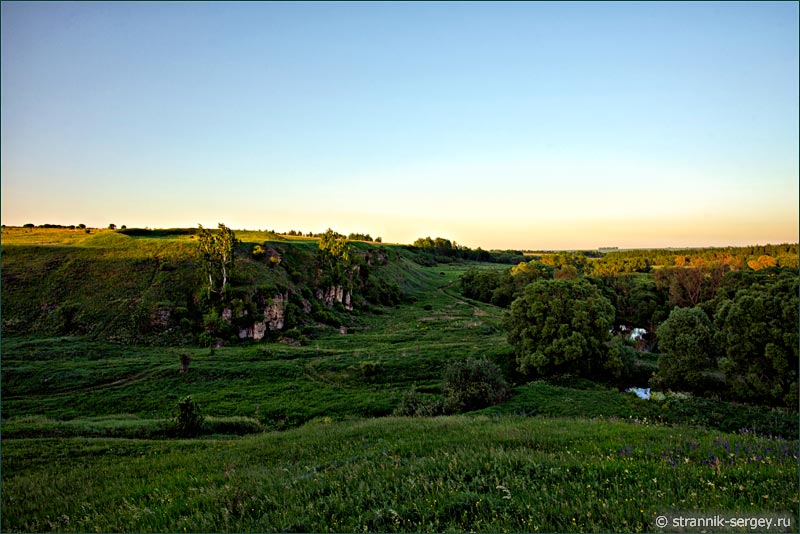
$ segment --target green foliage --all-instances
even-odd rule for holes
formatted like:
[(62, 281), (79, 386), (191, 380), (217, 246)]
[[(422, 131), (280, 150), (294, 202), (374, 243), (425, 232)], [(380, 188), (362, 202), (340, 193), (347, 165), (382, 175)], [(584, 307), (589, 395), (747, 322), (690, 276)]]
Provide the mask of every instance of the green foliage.
[(598, 276), (608, 276), (620, 273), (641, 272), (648, 272), (651, 267), (690, 267), (710, 270), (717, 268), (736, 270), (746, 268), (751, 261), (755, 262), (756, 268), (761, 269), (765, 265), (758, 260), (766, 255), (772, 259), (764, 262), (769, 263), (774, 260), (781, 266), (783, 261), (787, 267), (797, 268), (798, 244), (763, 245), (739, 247), (727, 247), (677, 250), (673, 249), (634, 250), (609, 252), (593, 263), (593, 273)]
[(652, 276), (639, 274), (620, 274), (602, 278), (606, 286), (612, 290), (613, 304), (616, 311), (615, 325), (621, 324), (633, 327), (645, 327), (652, 331), (667, 317), (669, 310)]
[(495, 291), (501, 284), (504, 273), (494, 270), (481, 270), (473, 268), (463, 274), (460, 280), (462, 293), (467, 297), (487, 303), (492, 302), (492, 297)]
[(461, 278), (462, 293), (469, 298), (507, 308), (515, 299), (522, 295), (525, 286), (539, 279), (552, 278), (553, 268), (533, 260), (529, 262), (522, 262), (512, 268), (503, 270), (470, 268)]
[(348, 240), (353, 241), (363, 241), (372, 242), (373, 240), (370, 234), (356, 233), (350, 233), (348, 236)]
[(637, 354), (630, 341), (626, 340), (619, 336), (615, 336), (609, 344), (608, 355), (605, 364), (605, 370), (616, 383), (622, 386), (630, 385), (634, 377), (637, 358)]
[(454, 360), (449, 362), (444, 374), (443, 399), (445, 410), (451, 413), (460, 413), (475, 410), (498, 403), (505, 399), (508, 394), (508, 387), (499, 368), (493, 363), (485, 359), (468, 358), (463, 360)]
[(168, 237), (193, 236), (198, 234), (198, 229), (194, 228), (160, 228), (156, 229), (142, 228), (127, 228), (124, 224), (117, 233), (133, 237), (163, 238)]
[(175, 420), (175, 429), (179, 436), (189, 437), (197, 435), (201, 433), (203, 429), (204, 419), (199, 406), (191, 395), (187, 395), (177, 403), (177, 414)]
[(382, 363), (378, 361), (370, 360), (364, 360), (359, 365), (359, 373), (366, 378), (370, 378), (378, 376), (383, 373), (385, 369)]
[(234, 267), (234, 247), (237, 241), (235, 233), (223, 223), (219, 223), (217, 231), (206, 230), (199, 224), (198, 229), (198, 248), (203, 269), (208, 281), (208, 292), (224, 292), (227, 286)]
[(711, 268), (701, 267), (682, 266), (658, 269), (654, 274), (654, 278), (657, 288), (668, 296), (668, 302), (671, 307), (692, 307), (712, 299), (721, 282), (725, 271), (723, 267), (715, 267)]
[(265, 252), (261, 245), (255, 245), (252, 252), (252, 255), (255, 260), (258, 260), (263, 259), (264, 255), (265, 257)]
[(392, 415), (399, 416), (432, 417), (442, 415), (446, 412), (442, 396), (422, 395), (413, 384), (410, 389), (406, 391), (401, 395), (400, 400)]
[(718, 305), (715, 320), (717, 331), (716, 341), (719, 345), (723, 354), (720, 365), (735, 397), (744, 400), (797, 406), (798, 357), (798, 287), (796, 274), (784, 270), (780, 275), (765, 279), (760, 283), (737, 291), (734, 297), (722, 300)]
[[(492, 306), (466, 303), (455, 288), (466, 265), (456, 264), (425, 269), (412, 262), (412, 254), (404, 251), (384, 266), (373, 268), (371, 277), (397, 284), (408, 297), (389, 309), (377, 307), (375, 313), (326, 310), (310, 291), (291, 296), (286, 315), (294, 308), (299, 317), (299, 324), (283, 326), (301, 331), (294, 344), (277, 343), (278, 336), (269, 334), (259, 342), (229, 343), (239, 332), (226, 323), (221, 312), (203, 311), (203, 306), (187, 299), (182, 289), (173, 298), (182, 300), (204, 347), (214, 347), (219, 339), (225, 345), (211, 353), (208, 348), (183, 347), (166, 355), (163, 345), (175, 338), (159, 338), (155, 328), (141, 340), (160, 339), (161, 347), (84, 338), (30, 338), (5, 336), (11, 308), (5, 302), (12, 294), (3, 286), (3, 414), (43, 415), (64, 420), (127, 412), (143, 419), (171, 419), (173, 406), (181, 396), (192, 394), (208, 416), (226, 417), (256, 414), (266, 424), (277, 429), (295, 426), (319, 416), (352, 417), (387, 415), (393, 411), (401, 393), (416, 382), (423, 393), (441, 392), (442, 373), (453, 354), (507, 361), (511, 350), (498, 327), (502, 311)], [(299, 269), (314, 271), (316, 242), (303, 247), (288, 246), (283, 261)], [(163, 296), (168, 288), (182, 284), (193, 272), (191, 264), (168, 274), (155, 288)], [(358, 371), (361, 360), (379, 360), (385, 371), (367, 378)], [(115, 305), (126, 277), (112, 276), (116, 292), (102, 293), (106, 309)], [(310, 321), (301, 306), (305, 300), (330, 326)], [(265, 296), (288, 290), (276, 288), (277, 278), (257, 278), (263, 281)], [(122, 302), (120, 313), (113, 308), (104, 312), (127, 319), (117, 332), (128, 328), (127, 301)], [(101, 273), (90, 272), (94, 293), (86, 290), (87, 296), (103, 291)], [(191, 354), (191, 371), (178, 374), (180, 354)], [(80, 323), (104, 324), (107, 318), (93, 314), (77, 317)], [(154, 270), (141, 272), (142, 281), (131, 285), (137, 292), (153, 278)], [(213, 334), (203, 332), (203, 317), (210, 313), (217, 328)], [(249, 258), (241, 258), (236, 270), (242, 274), (254, 264)], [(23, 265), (17, 255), (12, 262), (4, 255), (4, 277), (11, 271), (5, 265)], [(38, 257), (51, 249), (40, 247), (24, 254)], [(11, 301), (16, 306), (27, 301), (18, 292)], [(143, 321), (149, 321), (150, 305), (143, 305)], [(349, 334), (340, 336), (338, 327), (346, 323)], [(86, 265), (93, 269), (95, 256), (87, 256)], [(160, 242), (157, 248), (165, 255), (170, 249)], [(137, 272), (131, 269), (125, 271), (128, 281)], [(136, 240), (137, 248), (151, 241)], [(185, 253), (194, 244), (187, 238)], [(134, 241), (116, 233), (115, 239)], [(34, 300), (35, 313), (39, 314), (39, 301)], [(41, 281), (38, 270), (31, 274)]]
[[(307, 347), (265, 341), (215, 349), (182, 348), (175, 351), (75, 337), (45, 338), (3, 336), (3, 528), (9, 531), (369, 531), (651, 531), (653, 518), (666, 508), (705, 509), (791, 509), (796, 498), (797, 443), (733, 433), (745, 427), (754, 432), (796, 438), (798, 418), (787, 411), (668, 394), (664, 401), (643, 401), (630, 394), (570, 380), (571, 388), (536, 383), (516, 389), (514, 397), (486, 409), (487, 416), (368, 419), (397, 411), (415, 415), (439, 415), (443, 412), (442, 371), (455, 355), (509, 361), (512, 348), (496, 330), (503, 310), (462, 298), (457, 283), (467, 266), (459, 262), (425, 269), (413, 263), (414, 253), (399, 248), (398, 257), (369, 275), (397, 285), (412, 298), (380, 313), (338, 314), (348, 320), (348, 336), (322, 325), (296, 327), (315, 336)], [(108, 317), (127, 316), (131, 302), (140, 302), (144, 321), (170, 301), (175, 318), (197, 317), (198, 326), (206, 309), (185, 296), (184, 279), (193, 266), (172, 261), (175, 271), (163, 270), (152, 256), (173, 257), (170, 244), (100, 231), (116, 247), (136, 240), (136, 248), (115, 248), (113, 254), (131, 254), (125, 262), (95, 264), (99, 254), (112, 255), (108, 248), (39, 250), (24, 247), (4, 255), (3, 334), (10, 308), (16, 317), (39, 317), (43, 297), (23, 289), (47, 287), (48, 297), (78, 304), (75, 324), (110, 324), (81, 294), (101, 294)], [(304, 276), (315, 269), (315, 244), (286, 246), (280, 267), (268, 270), (245, 255), (238, 257), (237, 272), (250, 286), (232, 284), (231, 308), (248, 311), (245, 289), (269, 287), (264, 296), (293, 289), (286, 266)], [(202, 433), (214, 439), (170, 440), (172, 407), (189, 393), (204, 407)], [(96, 291), (77, 286), (58, 291), (72, 278), (52, 274), (68, 261), (84, 270)], [(177, 360), (184, 353), (192, 356), (190, 373), (177, 374)], [(313, 302), (313, 292), (299, 290), (291, 303)], [(607, 373), (615, 342), (624, 351), (628, 344), (613, 341), (601, 371)], [(726, 442), (735, 454), (737, 444), (751, 454), (728, 456)], [(766, 281), (770, 268), (750, 273)], [(106, 291), (102, 267), (116, 292)], [(559, 417), (516, 417), (515, 412)], [(259, 433), (235, 439), (221, 434)], [(704, 464), (713, 455), (721, 464)], [(266, 428), (286, 431), (260, 433)]]
[[(147, 439), (149, 440), (174, 438), (177, 434), (175, 426), (175, 419), (143, 418), (130, 414), (117, 414), (103, 416), (83, 417), (67, 420), (52, 419), (44, 416), (27, 416), (8, 419), (3, 422), (3, 439), (58, 438), (76, 438), (80, 437), (103, 438)], [(256, 418), (240, 416), (222, 417), (206, 416), (199, 430), (206, 435), (243, 435), (261, 432), (265, 429)]]
[(364, 297), (370, 302), (387, 306), (393, 306), (398, 304), (403, 301), (404, 297), (403, 292), (397, 284), (392, 282), (383, 280), (374, 276), (370, 276), (366, 285), (363, 290)]
[(200, 337), (200, 345), (209, 346), (213, 344), (218, 340), (224, 340), (230, 337), (233, 333), (231, 323), (225, 320), (216, 309), (210, 309), (212, 310), (203, 316), (203, 332)]
[(589, 260), (584, 254), (568, 253), (560, 253), (556, 254), (543, 255), (541, 259), (541, 263), (560, 271), (568, 276), (572, 276), (588, 272), (589, 268)]
[(530, 377), (555, 375), (569, 373), (587, 377), (602, 377), (605, 373), (605, 367), (608, 354), (607, 342), (614, 317), (614, 308), (595, 286), (584, 280), (571, 281), (557, 280), (540, 280), (527, 286), (522, 296), (513, 302), (504, 320), (509, 342), (514, 348), (519, 371)]
[(448, 263), (459, 259), (482, 262), (511, 263), (517, 263), (524, 261), (524, 257), (520, 251), (490, 251), (483, 250), (479, 247), (474, 250), (445, 238), (438, 237), (434, 239), (430, 237), (416, 239), (412, 245), (415, 250), (422, 251), (415, 260), (423, 265), (429, 265), (437, 263)]
[(715, 385), (719, 388), (720, 384), (713, 382), (712, 373), (716, 364), (716, 353), (714, 341), (715, 330), (713, 325), (705, 313), (699, 308), (674, 308), (668, 318), (657, 330), (660, 350), (663, 354), (659, 361), (659, 370), (653, 381), (654, 385), (678, 391), (689, 391), (702, 394)]
[(319, 241), (319, 259), (320, 267), (323, 273), (324, 279), (319, 282), (322, 287), (339, 286), (346, 286), (346, 289), (351, 289), (353, 273), (351, 269), (351, 249), (346, 237), (342, 236), (329, 228), (321, 237)]

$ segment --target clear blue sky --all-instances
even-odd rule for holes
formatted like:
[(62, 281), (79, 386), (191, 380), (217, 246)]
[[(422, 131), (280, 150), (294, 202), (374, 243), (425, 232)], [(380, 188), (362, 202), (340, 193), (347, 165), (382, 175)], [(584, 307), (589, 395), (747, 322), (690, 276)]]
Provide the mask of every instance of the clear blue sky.
[(578, 248), (747, 244), (798, 241), (798, 2), (635, 3), (108, 3), (2, 2), (2, 222), (166, 227), (226, 224), (234, 228), (318, 231), (367, 232), (393, 242), (410, 242), (420, 236), (443, 236), (475, 248)]

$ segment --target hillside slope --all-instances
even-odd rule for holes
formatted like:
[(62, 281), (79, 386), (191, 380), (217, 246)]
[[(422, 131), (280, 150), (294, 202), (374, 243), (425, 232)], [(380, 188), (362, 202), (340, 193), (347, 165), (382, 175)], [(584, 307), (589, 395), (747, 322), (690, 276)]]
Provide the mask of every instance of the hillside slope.
[[(243, 232), (236, 247), (235, 262), (230, 288), (224, 298), (209, 298), (204, 289), (194, 229), (170, 231), (95, 231), (89, 235), (80, 230), (57, 229), (37, 230), (3, 228), (2, 247), (2, 328), (4, 335), (81, 335), (110, 341), (161, 344), (227, 343), (238, 338), (257, 337), (276, 331), (326, 324), (337, 327), (350, 321), (350, 314), (343, 313), (341, 304), (366, 310), (372, 304), (394, 304), (419, 288), (419, 266), (409, 259), (412, 253), (397, 247), (359, 243), (350, 245), (359, 263), (353, 295), (322, 285), (317, 260), (317, 240), (302, 239), (289, 240), (263, 232)], [(259, 256), (253, 253), (257, 245), (264, 253)]]

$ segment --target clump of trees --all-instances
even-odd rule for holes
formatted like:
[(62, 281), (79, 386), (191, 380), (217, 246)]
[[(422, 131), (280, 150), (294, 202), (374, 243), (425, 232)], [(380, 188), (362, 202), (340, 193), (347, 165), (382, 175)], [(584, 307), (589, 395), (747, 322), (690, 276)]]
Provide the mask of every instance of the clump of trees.
[(553, 267), (532, 260), (532, 261), (519, 263), (513, 267), (505, 270), (491, 270), (469, 269), (462, 277), (460, 281), (463, 294), (470, 298), (503, 307), (508, 307), (513, 300), (521, 296), (525, 287), (534, 281), (541, 279), (552, 278), (554, 274)]
[(412, 247), (426, 255), (417, 260), (425, 265), (431, 265), (440, 262), (449, 262), (458, 259), (473, 261), (516, 264), (526, 259), (521, 251), (508, 250), (504, 251), (487, 251), (480, 248), (473, 250), (448, 239), (440, 237), (433, 239), (429, 236), (414, 241)]
[(319, 250), (319, 264), (324, 278), (323, 285), (332, 286), (341, 286), (346, 290), (352, 289), (353, 279), (353, 258), (351, 252), (350, 246), (346, 237), (330, 229), (329, 229), (320, 237), (318, 246)]
[[(547, 262), (532, 260), (507, 270), (469, 270), (461, 279), (464, 296), (499, 305), (511, 305), (503, 323), (513, 349), (516, 368), (526, 378), (551, 377), (566, 374), (623, 384), (632, 378), (639, 380), (647, 365), (638, 363), (633, 343), (610, 332), (627, 332), (634, 326), (648, 329), (638, 349), (651, 348), (660, 353), (658, 368), (650, 383), (655, 387), (749, 402), (796, 407), (798, 395), (798, 271), (763, 258), (763, 254), (733, 270), (731, 256), (709, 256), (704, 253), (707, 258), (722, 258), (726, 264), (704, 263), (702, 256), (677, 256), (679, 266), (661, 267), (653, 273), (619, 273), (590, 278), (593, 268), (570, 262), (567, 255), (553, 256)], [(772, 247), (769, 252), (786, 252)]]
[(453, 360), (448, 363), (444, 373), (443, 391), (441, 397), (424, 396), (413, 386), (401, 398), (399, 404), (393, 415), (406, 416), (420, 416), (427, 417), (445, 414), (462, 413), (479, 409), (496, 404), (506, 399), (509, 394), (509, 388), (499, 367), (487, 359), (466, 358)]
[(724, 298), (718, 304), (714, 321), (717, 331), (715, 339), (721, 350), (719, 365), (733, 394), (738, 398), (751, 401), (785, 404), (796, 407), (798, 398), (798, 287), (797, 278), (786, 271), (745, 288), (738, 290), (732, 298)]
[(711, 391), (738, 400), (776, 405), (796, 406), (798, 391), (798, 274), (788, 270), (749, 274), (729, 273), (723, 281), (715, 298), (694, 307), (675, 308), (658, 330), (659, 345), (662, 355), (654, 382), (670, 388), (707, 394)]

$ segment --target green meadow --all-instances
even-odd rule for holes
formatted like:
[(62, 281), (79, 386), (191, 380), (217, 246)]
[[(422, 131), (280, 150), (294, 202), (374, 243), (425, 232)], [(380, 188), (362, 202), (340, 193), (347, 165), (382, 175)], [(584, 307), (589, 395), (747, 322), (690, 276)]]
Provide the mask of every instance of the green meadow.
[[(788, 513), (798, 520), (797, 412), (677, 394), (647, 401), (617, 388), (573, 378), (526, 382), (515, 371), (513, 350), (502, 327), (504, 309), (463, 297), (458, 282), (467, 269), (503, 269), (505, 265), (457, 260), (432, 264), (407, 247), (358, 242), (359, 250), (379, 252), (387, 262), (371, 271), (377, 287), (400, 287), (405, 298), (392, 304), (369, 303), (350, 311), (333, 309), (336, 326), (316, 320), (260, 340), (227, 341), (219, 346), (200, 346), (181, 324), (156, 332), (142, 317), (159, 310), (189, 308), (198, 279), (193, 263), (194, 235), (168, 232), (138, 236), (109, 231), (3, 229), (2, 253), (2, 531), (301, 532), (520, 532), (655, 531), (655, 517), (671, 511), (715, 511), (745, 514)], [(513, 393), (501, 403), (472, 413), (434, 417), (399, 417), (394, 414), (411, 388), (428, 401), (441, 397), (444, 370), (452, 359), (485, 358), (499, 365)], [(317, 240), (236, 231), (246, 252), (256, 245), (280, 252), (281, 268), (265, 266), (246, 255), (236, 260), (236, 287), (293, 290), (303, 283)], [(174, 427), (177, 403), (190, 394), (206, 418), (202, 433), (194, 438), (178, 437)], [(643, 355), (641, 365), (654, 365), (652, 355)]]

